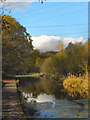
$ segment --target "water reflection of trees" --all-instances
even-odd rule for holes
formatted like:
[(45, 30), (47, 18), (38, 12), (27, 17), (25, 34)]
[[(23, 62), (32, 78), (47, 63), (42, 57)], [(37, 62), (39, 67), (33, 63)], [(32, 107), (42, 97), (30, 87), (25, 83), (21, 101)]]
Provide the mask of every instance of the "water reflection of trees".
[(34, 97), (37, 97), (40, 93), (44, 93), (48, 94), (55, 95), (56, 98), (60, 98), (62, 95), (62, 91), (63, 87), (58, 85), (58, 83), (53, 79), (39, 78), (41, 79), (37, 78), (30, 78), (28, 79), (24, 80), (26, 79), (20, 80), (20, 89), (26, 93), (32, 93)]

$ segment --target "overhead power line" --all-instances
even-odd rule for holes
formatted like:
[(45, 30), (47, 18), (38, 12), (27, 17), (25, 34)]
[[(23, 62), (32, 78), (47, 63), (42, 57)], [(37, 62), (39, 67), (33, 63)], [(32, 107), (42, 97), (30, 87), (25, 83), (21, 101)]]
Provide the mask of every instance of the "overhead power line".
[(27, 26), (27, 28), (36, 28), (49, 27), (59, 27), (72, 26), (79, 26), (84, 25), (88, 25), (88, 23), (83, 23), (81, 24), (75, 24), (63, 25), (53, 25), (41, 26)]
[[(45, 9), (45, 12), (44, 10), (40, 10), (38, 13), (38, 9), (36, 13), (37, 14), (31, 14), (30, 12), (30, 15), (26, 16), (21, 18), (21, 20), (26, 18), (36, 16), (34, 17), (42, 15), (44, 12), (44, 14), (48, 12), (48, 13), (53, 11), (54, 12), (58, 12), (55, 10), (60, 10), (68, 8), (70, 8), (80, 5), (82, 5), (82, 3), (78, 4), (73, 5), (75, 4), (71, 4), (68, 6), (61, 7), (54, 9), (49, 9), (51, 10)], [(43, 8), (42, 7), (42, 9), (43, 9)]]
[(73, 33), (69, 33), (59, 34), (61, 33), (57, 34), (52, 34), (55, 35), (67, 35), (78, 34), (87, 33), (88, 35), (88, 31), (82, 31), (84, 32), (79, 32)]
[[(45, 35), (48, 36), (58, 36), (56, 35), (61, 36), (65, 36), (66, 38), (66, 35), (75, 35), (75, 38), (77, 34), (78, 36), (80, 33), (82, 37), (83, 35), (81, 34), (86, 34), (87, 34), (87, 38), (88, 36), (88, 32), (90, 31), (84, 31), (82, 32), (70, 33), (64, 33), (52, 34), (54, 33)], [(33, 36), (32, 34), (31, 36)], [(41, 36), (41, 35), (40, 34), (40, 36)]]
[[(81, 11), (86, 10), (86, 8), (82, 9), (79, 9), (79, 10), (67, 13), (56, 15), (47, 17), (46, 20), (43, 16), (42, 19), (39, 19), (32, 22), (32, 23), (44, 21), (45, 19), (45, 21), (50, 19), (53, 18), (51, 19), (56, 18), (58, 19), (58, 16), (63, 17), (61, 16), (69, 15), (74, 14), (72, 15), (76, 14)], [(46, 16), (45, 15), (45, 17), (46, 17)]]

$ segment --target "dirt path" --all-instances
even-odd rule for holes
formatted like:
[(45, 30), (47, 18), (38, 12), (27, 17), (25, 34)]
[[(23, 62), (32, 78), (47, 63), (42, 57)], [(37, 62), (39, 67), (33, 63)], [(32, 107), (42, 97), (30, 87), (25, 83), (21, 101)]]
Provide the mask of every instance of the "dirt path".
[(13, 120), (14, 119), (18, 120), (22, 120), (26, 117), (25, 116), (20, 105), (18, 98), (16, 85), (15, 80), (4, 80), (3, 83), (5, 84), (3, 88), (2, 89), (2, 118), (6, 120), (6, 119), (9, 120)]

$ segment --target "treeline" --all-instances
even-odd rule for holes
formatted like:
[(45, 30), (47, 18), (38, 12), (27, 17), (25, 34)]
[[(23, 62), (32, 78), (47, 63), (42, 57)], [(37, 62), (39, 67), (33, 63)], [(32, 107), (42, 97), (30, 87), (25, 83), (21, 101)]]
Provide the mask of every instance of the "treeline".
[(82, 45), (82, 43), (77, 43), (75, 44), (69, 43), (68, 47), (67, 47), (61, 51), (52, 56), (49, 57), (45, 59), (41, 66), (40, 67), (40, 71), (42, 72), (46, 72), (44, 73), (49, 74), (57, 76), (67, 75), (69, 73), (76, 74), (74, 75), (82, 74), (82, 75), (87, 73), (88, 69), (87, 71), (88, 67), (88, 43), (88, 42), (84, 44), (86, 45)]
[(88, 43), (87, 41), (84, 45), (81, 43), (75, 43), (77, 44), (69, 43), (69, 44), (65, 49), (63, 48), (60, 52), (60, 50), (57, 52), (52, 51), (48, 51), (44, 53), (40, 53), (38, 50), (34, 50), (33, 53), (34, 56), (32, 57), (36, 58), (34, 60), (35, 66), (38, 72), (41, 72), (51, 76), (60, 77), (64, 75), (65, 76), (67, 76), (69, 73), (79, 76), (79, 74), (84, 75), (88, 73)]

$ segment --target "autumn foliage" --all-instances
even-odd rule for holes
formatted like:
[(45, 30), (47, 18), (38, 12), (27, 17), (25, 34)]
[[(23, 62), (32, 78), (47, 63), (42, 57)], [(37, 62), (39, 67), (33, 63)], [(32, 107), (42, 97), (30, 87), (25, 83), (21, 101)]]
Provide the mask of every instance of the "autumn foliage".
[(82, 98), (87, 98), (88, 96), (88, 79), (87, 79), (83, 76), (79, 75), (81, 76), (77, 77), (74, 75), (71, 75), (67, 76), (63, 83), (63, 85), (67, 92), (69, 96), (73, 97), (77, 99)]

